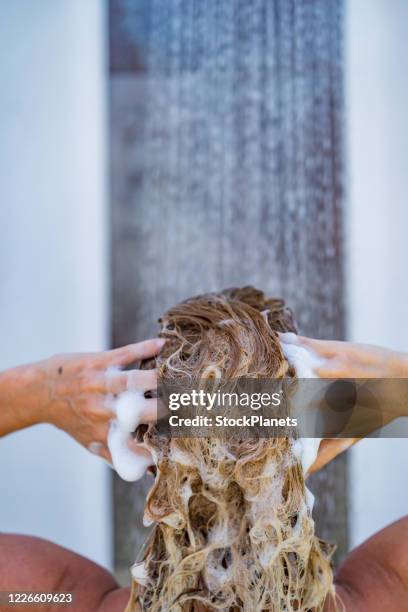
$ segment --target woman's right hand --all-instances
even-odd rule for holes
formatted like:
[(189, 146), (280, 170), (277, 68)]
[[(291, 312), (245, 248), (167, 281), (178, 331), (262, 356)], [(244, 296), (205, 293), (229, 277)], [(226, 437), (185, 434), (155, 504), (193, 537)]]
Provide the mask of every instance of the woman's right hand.
[(140, 392), (143, 405), (139, 406), (147, 421), (154, 420), (157, 413), (157, 398), (143, 398), (144, 392), (154, 390), (157, 385), (157, 370), (121, 369), (129, 365), (156, 356), (164, 344), (164, 340), (156, 338), (118, 348), (113, 350), (97, 353), (64, 354), (55, 356), (37, 364), (42, 374), (44, 387), (47, 391), (43, 401), (41, 420), (52, 424), (65, 431), (85, 447), (111, 462), (111, 456), (107, 446), (107, 440), (110, 422), (117, 416), (114, 410), (115, 397), (131, 388), (133, 392)]
[[(319, 365), (314, 369), (314, 373), (321, 378), (334, 379), (378, 379), (379, 384), (375, 386), (379, 393), (384, 395), (383, 405), (393, 407), (387, 412), (388, 408), (383, 408), (383, 416), (386, 423), (401, 416), (407, 416), (408, 407), (401, 396), (401, 385), (390, 383), (389, 379), (408, 379), (408, 354), (372, 345), (338, 341), (319, 340), (290, 333), (280, 334), (281, 340), (287, 344), (294, 344), (310, 351), (319, 358)], [(360, 438), (345, 438), (326, 439), (322, 440), (317, 458), (311, 467), (309, 473), (317, 472), (338, 455), (357, 442)]]
[(408, 378), (408, 354), (373, 345), (354, 343), (342, 341), (334, 341), (320, 340), (289, 333), (279, 335), (286, 344), (293, 344), (298, 345), (315, 353), (323, 362), (315, 369), (315, 373), (322, 378), (356, 379), (373, 378)]

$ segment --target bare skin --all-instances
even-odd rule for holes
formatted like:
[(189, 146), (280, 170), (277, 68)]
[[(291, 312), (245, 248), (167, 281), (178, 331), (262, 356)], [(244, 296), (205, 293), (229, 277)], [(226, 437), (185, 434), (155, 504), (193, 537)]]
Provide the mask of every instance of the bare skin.
[[(294, 343), (312, 351), (322, 360), (322, 364), (314, 372), (321, 378), (367, 379), (372, 378), (378, 379), (408, 378), (408, 354), (372, 345), (337, 341), (319, 340), (293, 334), (280, 334), (281, 339), (287, 343)], [(309, 474), (319, 470), (341, 453), (357, 442), (360, 438), (344, 438), (342, 439), (326, 439), (321, 442), (317, 459), (310, 469)], [(389, 422), (399, 417), (408, 415), (408, 405), (393, 402), (393, 406), (397, 407), (398, 411), (388, 415)]]
[[(129, 597), (130, 589), (120, 588), (110, 573), (106, 570), (85, 558), (70, 551), (40, 538), (10, 534), (1, 534), (0, 539), (0, 591), (19, 591), (72, 593), (74, 602), (66, 608), (73, 612), (107, 612), (124, 611)], [(12, 606), (0, 605), (0, 611), (19, 610), (27, 611), (27, 606)], [(62, 606), (49, 605), (45, 604), (38, 608), (46, 612), (60, 610)]]
[[(57, 355), (43, 361), (10, 369), (0, 373), (0, 437), (15, 431), (40, 423), (49, 423), (65, 431), (83, 446), (96, 452), (110, 462), (111, 458), (106, 444), (110, 420), (115, 416), (109, 405), (109, 399), (130, 387), (134, 390), (144, 391), (156, 388), (157, 382), (157, 370), (144, 371), (136, 369), (120, 372), (110, 376), (106, 374), (109, 368), (123, 368), (141, 360), (156, 356), (165, 341), (157, 338), (105, 352)], [(156, 414), (157, 399), (145, 399), (146, 413)]]
[[(114, 415), (107, 402), (108, 396), (120, 393), (131, 384), (133, 389), (148, 390), (156, 387), (157, 371), (130, 370), (113, 377), (105, 376), (108, 368), (121, 368), (146, 358), (155, 356), (163, 345), (163, 340), (158, 338), (100, 353), (58, 355), (37, 363), (10, 369), (0, 374), (0, 436), (39, 423), (50, 423), (65, 431), (84, 446), (111, 462), (111, 458), (106, 444), (109, 422)], [(324, 361), (315, 373), (324, 378), (408, 378), (408, 355), (376, 346), (335, 341), (317, 340), (291, 334), (280, 334), (286, 342), (295, 342), (315, 352)], [(318, 470), (358, 440), (358, 437), (336, 440), (325, 440), (321, 443), (317, 459), (310, 469), (310, 473)], [(146, 400), (146, 414), (151, 414), (153, 418), (157, 413), (157, 400)], [(390, 420), (404, 414), (390, 415)], [(144, 452), (143, 449), (134, 448), (135, 452)]]
[[(123, 612), (129, 599), (130, 589), (119, 587), (110, 573), (99, 566), (80, 556), (47, 541), (32, 537), (17, 535), (0, 535), (0, 591), (74, 592), (74, 604), (68, 608), (74, 612)], [(325, 612), (334, 612), (343, 608), (346, 612), (408, 612), (408, 540), (406, 536), (408, 528), (408, 516), (379, 532), (349, 554), (337, 573), (335, 581), (338, 604), (337, 610), (331, 600), (326, 603)], [(44, 612), (53, 612), (60, 608), (50, 605), (41, 607)], [(15, 611), (26, 610), (25, 606), (12, 606)], [(11, 608), (0, 605), (0, 612), (6, 612)]]
[[(346, 612), (408, 612), (408, 516), (381, 530), (350, 553), (339, 569), (335, 578), (337, 595)], [(332, 602), (327, 602), (325, 612), (335, 612), (336, 609)]]
[(313, 339), (301, 336), (297, 336), (299, 343), (314, 352), (324, 360), (322, 365), (315, 371), (321, 378), (404, 378), (408, 376), (408, 354), (373, 345), (338, 341), (330, 341)]
[[(137, 369), (118, 371), (144, 359), (156, 356), (165, 342), (157, 338), (105, 352), (60, 355), (32, 364), (16, 367), (0, 373), (0, 437), (21, 429), (40, 423), (49, 423), (65, 431), (86, 448), (91, 448), (110, 463), (111, 459), (107, 444), (107, 436), (110, 420), (115, 416), (108, 402), (117, 394), (129, 388), (144, 391), (155, 388), (157, 384), (157, 370), (143, 371)], [(107, 571), (86, 559), (47, 541), (32, 537), (0, 534), (0, 590), (9, 591), (24, 589), (34, 591), (75, 591), (77, 603), (69, 609), (88, 611), (98, 611), (123, 610), (129, 595), (126, 589), (119, 589), (114, 579)], [(145, 413), (156, 415), (157, 399), (146, 399)], [(108, 368), (116, 368), (115, 375), (107, 375)], [(1, 611), (7, 607), (0, 606)]]
[[(156, 373), (133, 370), (111, 377), (105, 376), (108, 367), (122, 367), (157, 354), (163, 344), (162, 340), (154, 339), (103, 353), (56, 356), (39, 363), (12, 369), (0, 374), (0, 436), (39, 423), (50, 423), (65, 431), (87, 448), (94, 442), (100, 442), (99, 454), (110, 461), (106, 440), (109, 421), (114, 415), (105, 400), (129, 387), (129, 380), (132, 388), (144, 390), (156, 387)], [(125, 609), (129, 596), (129, 589), (119, 587), (109, 572), (81, 556), (39, 538), (9, 534), (0, 534), (0, 591), (75, 592), (75, 602), (69, 609), (78, 612), (117, 612)], [(351, 553), (340, 568), (336, 578), (336, 591), (347, 612), (408, 612), (408, 562), (407, 517), (381, 531)], [(376, 347), (337, 342), (329, 342), (299, 337), (299, 341), (323, 358), (323, 363), (316, 373), (322, 377), (367, 378), (408, 377), (408, 355)], [(345, 441), (324, 440), (312, 471), (319, 469), (344, 449)], [(328, 601), (325, 612), (335, 612), (332, 602)], [(41, 610), (52, 611), (56, 606), (41, 606)], [(146, 409), (156, 412), (151, 399)], [(11, 608), (0, 605), (0, 612), (6, 611)], [(12, 606), (16, 611), (27, 607)]]

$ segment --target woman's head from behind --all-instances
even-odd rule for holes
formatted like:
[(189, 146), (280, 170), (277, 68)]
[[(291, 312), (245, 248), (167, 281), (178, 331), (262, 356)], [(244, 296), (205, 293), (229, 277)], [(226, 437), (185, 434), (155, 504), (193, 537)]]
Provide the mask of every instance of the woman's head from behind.
[[(143, 609), (160, 610), (296, 610), (321, 609), (327, 593), (332, 587), (332, 574), (329, 561), (330, 553), (315, 536), (311, 511), (306, 502), (306, 492), (302, 467), (293, 450), (293, 441), (288, 438), (254, 438), (231, 436), (204, 438), (169, 438), (161, 435), (152, 425), (143, 438), (155, 457), (156, 477), (146, 503), (145, 519), (157, 524), (144, 553), (143, 562), (136, 565), (138, 588), (137, 598)], [(281, 350), (277, 332), (296, 331), (292, 315), (280, 299), (267, 299), (261, 291), (248, 287), (193, 298), (170, 309), (161, 319), (162, 335), (167, 341), (156, 362), (161, 380), (173, 382), (185, 378), (197, 379), (280, 378), (294, 375)]]

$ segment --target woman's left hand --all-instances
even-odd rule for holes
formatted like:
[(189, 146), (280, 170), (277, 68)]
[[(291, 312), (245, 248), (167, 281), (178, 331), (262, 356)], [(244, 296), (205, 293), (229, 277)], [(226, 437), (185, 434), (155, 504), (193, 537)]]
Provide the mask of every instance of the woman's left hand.
[[(389, 379), (404, 379), (408, 377), (408, 354), (377, 346), (340, 341), (319, 340), (289, 333), (290, 334), (280, 334), (281, 341), (288, 344), (293, 344), (309, 351), (318, 358), (319, 364), (314, 370), (314, 374), (321, 378), (334, 379), (375, 379), (389, 381)], [(327, 439), (322, 440), (317, 458), (308, 471), (312, 473), (321, 469), (338, 455), (346, 450), (360, 439), (356, 437)], [(400, 416), (406, 416), (406, 405), (396, 398), (391, 401), (390, 391), (393, 387), (388, 383), (385, 388), (384, 406), (391, 406), (395, 409), (389, 415), (383, 409), (383, 417), (390, 421)], [(399, 390), (401, 386), (395, 385), (395, 390)]]

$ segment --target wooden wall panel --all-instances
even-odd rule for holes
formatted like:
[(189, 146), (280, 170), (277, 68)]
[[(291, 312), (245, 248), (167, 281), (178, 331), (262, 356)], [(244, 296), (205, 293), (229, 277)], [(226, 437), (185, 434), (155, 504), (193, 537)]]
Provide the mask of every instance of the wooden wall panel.
[[(156, 334), (156, 321), (165, 308), (191, 295), (234, 285), (252, 284), (271, 294), (284, 297), (295, 311), (302, 333), (340, 339), (344, 334), (342, 224), (342, 121), (343, 99), (341, 0), (223, 0), (138, 0), (110, 0), (112, 242), (112, 341), (115, 346)], [(316, 518), (320, 535), (339, 544), (340, 557), (347, 545), (345, 460), (343, 456), (312, 479), (311, 488), (317, 493)], [(131, 485), (114, 478), (115, 555), (118, 571), (127, 570), (146, 535), (140, 521), (148, 481)]]

